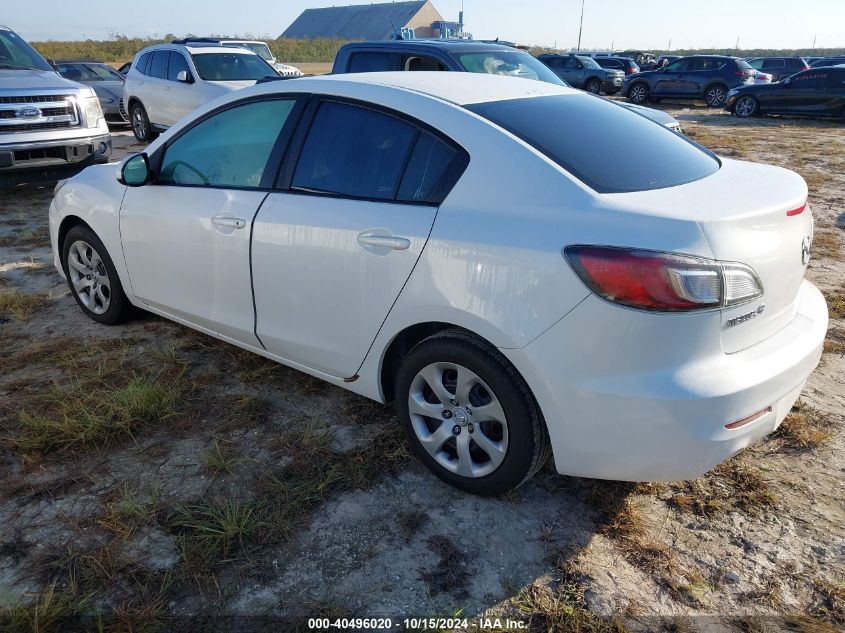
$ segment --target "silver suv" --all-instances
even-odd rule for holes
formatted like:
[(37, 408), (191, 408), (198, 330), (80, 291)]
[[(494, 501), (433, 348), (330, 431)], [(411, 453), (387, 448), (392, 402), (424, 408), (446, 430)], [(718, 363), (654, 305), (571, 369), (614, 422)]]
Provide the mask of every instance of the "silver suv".
[(60, 77), (48, 62), (14, 32), (6, 27), (0, 26), (0, 187), (25, 182), (51, 180), (67, 177), (93, 163), (107, 161), (111, 153), (111, 139), (98, 98), (93, 89)]

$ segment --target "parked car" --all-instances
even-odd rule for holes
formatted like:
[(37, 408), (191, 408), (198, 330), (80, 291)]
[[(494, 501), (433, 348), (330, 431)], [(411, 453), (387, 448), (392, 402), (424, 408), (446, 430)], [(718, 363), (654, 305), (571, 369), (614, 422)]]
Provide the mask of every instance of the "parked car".
[(754, 81), (754, 70), (744, 61), (733, 57), (710, 55), (701, 55), (682, 58), (658, 70), (638, 73), (626, 77), (621, 91), (631, 102), (641, 104), (653, 99), (668, 98), (684, 98), (704, 101), (710, 107), (723, 107), (728, 89)]
[[(333, 74), (394, 71), (441, 71), (487, 73), (539, 80), (557, 85), (569, 85), (545, 65), (526, 52), (495, 44), (484, 44), (476, 41), (412, 39), (370, 42), (359, 42), (347, 44), (340, 48), (333, 65)], [(681, 132), (680, 122), (666, 113), (652, 108), (626, 104), (630, 109), (676, 132)]]
[(124, 101), (128, 109), (134, 135), (139, 142), (150, 141), (189, 112), (223, 94), (253, 85), (261, 78), (278, 76), (275, 70), (259, 56), (251, 51), (240, 47), (227, 48), (214, 44), (183, 45), (165, 44), (148, 47), (139, 52), (134, 59), (124, 85)]
[(807, 70), (768, 86), (742, 86), (729, 91), (726, 107), (731, 113), (743, 118), (767, 114), (792, 114), (827, 117), (845, 118), (845, 67), (821, 67)]
[(621, 90), (622, 82), (626, 72), (622, 70), (603, 68), (594, 58), (578, 56), (570, 54), (561, 55), (557, 54), (544, 54), (537, 58), (569, 85), (596, 94), (603, 92), (607, 94), (616, 94)]
[(832, 66), (839, 65), (845, 63), (845, 56), (830, 56), (832, 57), (827, 57), (817, 60), (811, 64), (810, 68), (815, 68), (825, 66)]
[(275, 69), (280, 76), (288, 78), (302, 77), (303, 73), (296, 67), (278, 62), (272, 53), (266, 42), (259, 40), (250, 40), (226, 38), (207, 38), (186, 38), (179, 40), (172, 40), (174, 44), (200, 45), (203, 44), (216, 44), (228, 47), (240, 47), (248, 49), (257, 54)]
[(785, 78), (809, 68), (809, 66), (805, 59), (798, 57), (762, 57), (758, 58), (751, 58), (746, 60), (750, 66), (756, 70), (773, 75), (773, 81), (780, 81)]
[(51, 180), (65, 177), (92, 163), (106, 161), (111, 153), (111, 137), (97, 96), (92, 88), (62, 78), (44, 58), (9, 28), (0, 26), (0, 187), (25, 182)]
[(754, 84), (768, 84), (772, 83), (773, 79), (773, 75), (759, 71), (755, 70), (753, 76)]
[(124, 76), (107, 64), (96, 62), (68, 61), (55, 61), (55, 70), (64, 78), (90, 86), (97, 94), (107, 122), (115, 124), (129, 124), (129, 119), (123, 101), (123, 92)]
[[(805, 181), (787, 169), (722, 158), (610, 101), (549, 83), (478, 74), (397, 72), (268, 82), (227, 96), (183, 119), (150, 147), (116, 165), (93, 167), (59, 187), (48, 216), (55, 263), (84, 314), (105, 325), (119, 322), (134, 305), (380, 402), (393, 402), (414, 453), (442, 480), (475, 494), (498, 495), (519, 485), (541, 468), (550, 447), (559, 473), (610, 480), (691, 480), (775, 429), (788, 413), (821, 355), (829, 317), (824, 297), (804, 278), (813, 231)], [(607, 156), (626, 168), (608, 170)]]
[(640, 69), (634, 61), (628, 58), (618, 57), (610, 57), (598, 56), (593, 59), (603, 68), (623, 71), (626, 74), (633, 74), (640, 71)]
[(630, 58), (639, 66), (642, 67), (655, 63), (656, 59), (655, 55), (652, 53), (647, 51), (633, 50), (628, 50), (626, 51), (618, 51), (613, 53), (614, 56)]

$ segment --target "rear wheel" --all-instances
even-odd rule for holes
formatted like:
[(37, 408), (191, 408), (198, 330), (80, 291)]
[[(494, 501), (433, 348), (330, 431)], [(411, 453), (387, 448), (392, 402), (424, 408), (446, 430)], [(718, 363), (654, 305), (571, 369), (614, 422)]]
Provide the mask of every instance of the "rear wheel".
[(727, 88), (723, 85), (717, 84), (708, 88), (705, 93), (705, 101), (708, 106), (712, 108), (720, 107), (724, 105), (727, 93)]
[(746, 118), (754, 116), (758, 113), (758, 102), (754, 97), (747, 95), (739, 97), (734, 106), (734, 113), (741, 118)]
[(643, 82), (637, 82), (629, 88), (628, 95), (627, 94), (628, 100), (636, 104), (642, 104), (648, 102), (650, 95), (650, 90), (647, 84)]
[(153, 130), (147, 114), (143, 105), (139, 102), (134, 102), (130, 109), (130, 119), (132, 128), (134, 135), (139, 142), (149, 143), (155, 139), (156, 135)]
[(78, 225), (71, 228), (65, 237), (62, 249), (62, 264), (71, 292), (82, 311), (93, 320), (108, 325), (116, 324), (126, 319), (131, 311), (131, 305), (125, 295), (114, 265), (102, 242), (92, 230), (84, 225)]
[(501, 494), (517, 487), (537, 472), (548, 457), (548, 441), (541, 413), (525, 381), (499, 352), (468, 333), (455, 330), (437, 334), (416, 345), (402, 362), (396, 380), (396, 408), (413, 452), (432, 472), (447, 483), (471, 493), (486, 496)]
[(601, 91), (601, 82), (596, 79), (590, 79), (587, 83), (585, 87), (586, 91), (587, 91), (593, 94), (599, 94)]

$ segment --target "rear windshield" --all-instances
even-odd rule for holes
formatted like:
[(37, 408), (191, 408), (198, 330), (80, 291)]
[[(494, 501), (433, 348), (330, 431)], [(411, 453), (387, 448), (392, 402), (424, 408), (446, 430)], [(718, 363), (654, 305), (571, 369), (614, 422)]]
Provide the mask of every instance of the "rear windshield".
[(468, 109), (512, 133), (547, 156), (598, 193), (616, 193), (652, 190), (680, 185), (702, 179), (718, 171), (720, 164), (715, 156), (682, 136), (624, 107), (591, 95), (567, 94), (510, 100), (468, 105)]
[(204, 53), (191, 55), (201, 79), (208, 81), (235, 81), (256, 80), (270, 76), (277, 76), (277, 72), (257, 55), (232, 53)]
[(257, 54), (266, 61), (269, 61), (273, 59), (272, 55), (267, 44), (258, 42), (243, 42), (235, 43), (231, 42), (229, 43), (224, 43), (223, 46), (245, 48)]

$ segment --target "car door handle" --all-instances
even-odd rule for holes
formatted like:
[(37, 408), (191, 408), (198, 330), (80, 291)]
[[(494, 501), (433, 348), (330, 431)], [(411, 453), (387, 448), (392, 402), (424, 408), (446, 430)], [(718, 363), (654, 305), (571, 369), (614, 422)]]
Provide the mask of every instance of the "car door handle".
[(406, 250), (410, 248), (411, 244), (410, 240), (405, 238), (380, 235), (366, 233), (358, 234), (357, 242), (362, 246), (368, 246), (378, 248), (386, 248), (394, 250)]
[(246, 220), (229, 216), (214, 216), (211, 221), (213, 225), (219, 228), (234, 229), (243, 229), (246, 225)]

